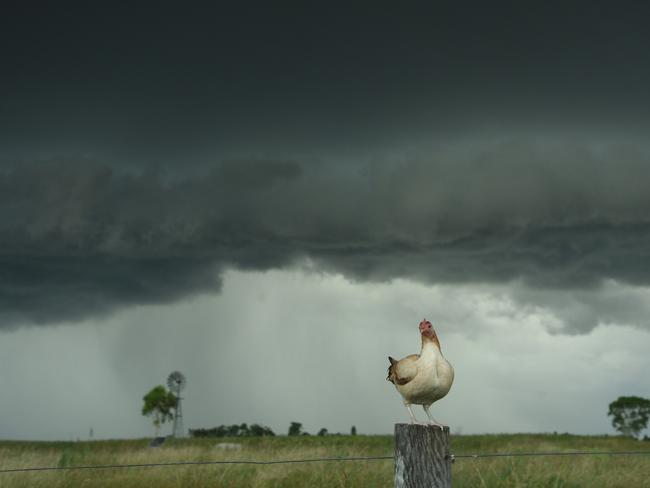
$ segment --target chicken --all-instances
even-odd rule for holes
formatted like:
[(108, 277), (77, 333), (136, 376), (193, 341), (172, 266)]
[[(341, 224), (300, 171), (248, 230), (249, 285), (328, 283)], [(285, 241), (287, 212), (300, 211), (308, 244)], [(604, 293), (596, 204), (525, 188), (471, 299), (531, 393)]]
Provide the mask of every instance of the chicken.
[(443, 428), (444, 425), (436, 421), (431, 415), (429, 408), (433, 403), (447, 395), (453, 382), (454, 376), (454, 370), (450, 363), (443, 357), (437, 335), (430, 322), (425, 319), (418, 325), (421, 335), (422, 345), (420, 354), (412, 354), (398, 361), (389, 356), (390, 363), (387, 380), (393, 383), (403, 398), (404, 404), (408, 410), (412, 424), (418, 423), (410, 405), (422, 405), (429, 420), (428, 424)]

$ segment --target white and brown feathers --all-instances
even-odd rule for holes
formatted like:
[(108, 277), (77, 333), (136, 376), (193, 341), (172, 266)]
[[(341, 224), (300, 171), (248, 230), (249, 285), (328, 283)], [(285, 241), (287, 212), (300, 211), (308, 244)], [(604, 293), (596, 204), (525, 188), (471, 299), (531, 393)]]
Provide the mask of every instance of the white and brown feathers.
[(429, 411), (430, 405), (445, 396), (450, 390), (454, 377), (454, 369), (442, 354), (438, 337), (430, 322), (425, 319), (419, 325), (422, 341), (421, 354), (412, 354), (398, 361), (389, 356), (389, 364), (387, 380), (393, 383), (398, 391), (402, 396), (409, 413), (412, 424), (417, 422), (411, 408), (412, 404), (422, 405), (429, 419), (430, 424), (441, 426), (431, 415)]
[(420, 358), (420, 354), (411, 354), (400, 360), (396, 360), (390, 356), (388, 357), (390, 364), (388, 368), (388, 373), (387, 380), (396, 385), (404, 385), (411, 381), (418, 370), (415, 366), (416, 361)]

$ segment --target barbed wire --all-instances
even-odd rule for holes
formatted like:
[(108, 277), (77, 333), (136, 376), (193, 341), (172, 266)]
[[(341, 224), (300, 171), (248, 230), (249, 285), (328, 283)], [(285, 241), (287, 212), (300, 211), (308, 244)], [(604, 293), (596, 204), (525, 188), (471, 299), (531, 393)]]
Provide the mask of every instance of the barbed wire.
[[(294, 464), (320, 462), (339, 462), (362, 461), (393, 460), (395, 456), (359, 456), (357, 457), (337, 457), (284, 460), (232, 460), (210, 461), (182, 461), (151, 463), (125, 464), (91, 465), (44, 467), (12, 468), (1, 468), (0, 473), (36, 472), (45, 471), (91, 470), (159, 467), (205, 465), (269, 465)], [(504, 457), (564, 456), (605, 455), (650, 455), (650, 450), (639, 450), (635, 451), (552, 451), (530, 452), (483, 453), (467, 454), (451, 454), (446, 457), (452, 463), (457, 459), (470, 459)]]

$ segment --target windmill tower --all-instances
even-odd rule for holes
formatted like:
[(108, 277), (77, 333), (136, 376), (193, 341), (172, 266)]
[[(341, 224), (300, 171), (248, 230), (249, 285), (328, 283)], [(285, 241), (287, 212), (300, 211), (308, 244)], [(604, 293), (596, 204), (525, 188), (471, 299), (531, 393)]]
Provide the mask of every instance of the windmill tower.
[(181, 391), (185, 386), (186, 380), (183, 374), (177, 370), (168, 375), (167, 384), (170, 390), (176, 397), (176, 407), (174, 413), (173, 431), (172, 436), (175, 437), (184, 437), (181, 396), (180, 395)]

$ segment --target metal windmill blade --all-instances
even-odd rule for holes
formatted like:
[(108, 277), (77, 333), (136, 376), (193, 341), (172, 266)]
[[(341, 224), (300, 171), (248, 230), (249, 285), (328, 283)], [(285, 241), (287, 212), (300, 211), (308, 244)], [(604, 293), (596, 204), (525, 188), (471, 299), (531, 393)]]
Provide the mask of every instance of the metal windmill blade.
[(172, 392), (179, 393), (185, 387), (186, 381), (185, 377), (180, 371), (174, 371), (168, 376), (167, 383), (168, 386)]

